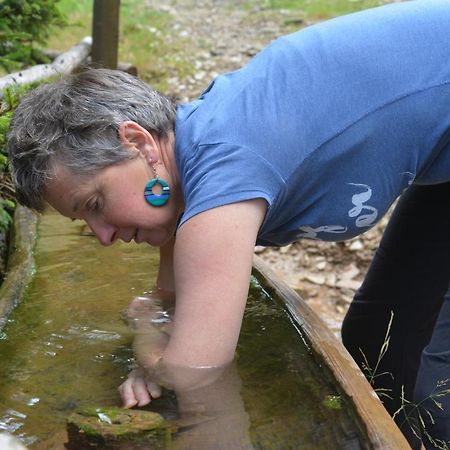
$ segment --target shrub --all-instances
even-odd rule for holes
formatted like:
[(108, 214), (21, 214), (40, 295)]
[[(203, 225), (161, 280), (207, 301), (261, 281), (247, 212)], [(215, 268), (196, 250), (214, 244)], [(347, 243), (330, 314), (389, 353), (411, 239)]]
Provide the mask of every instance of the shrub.
[(13, 113), (19, 102), (20, 98), (25, 92), (34, 87), (36, 84), (31, 85), (17, 86), (5, 89), (0, 105), (0, 282), (2, 281), (6, 258), (7, 250), (8, 232), (12, 221), (12, 217), (15, 207), (15, 193), (9, 169), (6, 151), (6, 136)]
[(6, 233), (7, 230), (11, 221), (11, 215), (14, 209), (14, 191), (12, 184), (7, 162), (7, 157), (5, 145), (6, 143), (6, 135), (13, 112), (14, 107), (17, 106), (18, 94), (16, 94), (11, 90), (7, 89), (5, 92), (5, 98), (1, 104), (0, 115), (0, 188), (0, 233)]
[(21, 69), (26, 66), (35, 64), (37, 62), (46, 62), (47, 59), (42, 52), (33, 45), (37, 44), (43, 44), (48, 35), (52, 25), (61, 25), (65, 23), (62, 15), (57, 7), (58, 0), (0, 0), (0, 66), (8, 72)]

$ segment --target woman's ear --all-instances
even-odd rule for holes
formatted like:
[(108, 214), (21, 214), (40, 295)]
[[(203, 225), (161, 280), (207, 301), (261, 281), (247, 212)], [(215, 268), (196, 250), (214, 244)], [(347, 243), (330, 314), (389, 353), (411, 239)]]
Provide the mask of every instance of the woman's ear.
[(139, 150), (140, 147), (145, 144), (146, 139), (144, 134), (145, 130), (141, 126), (136, 123), (132, 121), (125, 121), (120, 124), (119, 129), (119, 138), (121, 142), (122, 146), (128, 149), (134, 149)]
[(156, 142), (151, 134), (137, 123), (132, 121), (125, 121), (120, 124), (119, 129), (119, 138), (121, 143), (124, 148), (133, 152), (139, 151), (138, 152), (147, 159), (156, 162), (159, 158)]

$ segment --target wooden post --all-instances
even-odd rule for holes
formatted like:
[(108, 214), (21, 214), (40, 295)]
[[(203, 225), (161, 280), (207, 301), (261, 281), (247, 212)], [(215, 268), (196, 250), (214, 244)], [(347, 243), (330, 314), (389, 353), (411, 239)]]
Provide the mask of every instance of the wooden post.
[(91, 52), (92, 62), (94, 67), (103, 67), (113, 69), (117, 69), (118, 59), (118, 48), (119, 20), (120, 0), (94, 0), (93, 21), (92, 34), (93, 38), (92, 53)]

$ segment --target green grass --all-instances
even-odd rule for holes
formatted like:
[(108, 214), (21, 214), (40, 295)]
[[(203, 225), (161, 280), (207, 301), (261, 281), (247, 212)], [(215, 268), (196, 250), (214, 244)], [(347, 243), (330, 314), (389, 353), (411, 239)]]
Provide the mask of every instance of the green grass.
[(300, 10), (310, 19), (316, 19), (320, 18), (324, 19), (335, 16), (353, 12), (388, 3), (390, 1), (382, 0), (301, 0), (265, 0), (265, 6), (274, 9), (281, 9)]
[[(171, 16), (167, 13), (153, 10), (141, 0), (122, 0), (120, 11), (119, 62), (130, 63), (137, 67), (139, 75), (146, 81), (152, 84), (158, 89), (165, 91), (167, 87), (167, 79), (176, 74), (181, 78), (194, 73), (194, 67), (182, 57), (189, 43), (189, 39), (172, 36), (170, 24)], [(93, 0), (60, 0), (59, 7), (68, 19), (68, 25), (63, 28), (55, 28), (52, 36), (47, 43), (48, 48), (64, 51), (79, 42), (84, 36), (91, 35)]]
[(170, 25), (171, 17), (168, 13), (153, 10), (140, 0), (122, 0), (121, 5), (121, 15), (119, 51), (119, 59), (124, 62), (130, 62), (138, 67), (139, 72), (142, 78), (151, 83), (161, 90), (165, 90), (167, 77), (176, 75), (182, 79), (188, 75), (192, 75), (195, 70), (192, 64), (184, 57), (191, 43), (189, 39), (179, 37), (172, 30)]
[[(296, 31), (301, 27), (336, 17), (340, 15), (348, 14), (370, 8), (384, 5), (389, 3), (393, 3), (394, 0), (244, 0), (239, 3), (239, 7), (253, 12), (248, 16), (245, 22), (252, 26), (256, 26), (259, 22), (263, 23), (272, 20), (276, 14), (282, 14), (285, 34)], [(229, 9), (236, 8), (235, 4), (230, 3)]]
[[(291, 32), (296, 30), (303, 24), (311, 24), (341, 15), (355, 12), (366, 9), (383, 5), (388, 3), (392, 3), (392, 0), (262, 0), (247, 0), (240, 5), (247, 8), (262, 7), (262, 15), (269, 19), (274, 10), (281, 10), (285, 12), (285, 20), (286, 32)], [(256, 14), (252, 22), (258, 19)]]
[(67, 25), (61, 28), (57, 27), (54, 28), (51, 36), (47, 42), (47, 47), (55, 50), (64, 51), (77, 43), (84, 37), (91, 34), (93, 0), (63, 0), (58, 3), (58, 6), (61, 11), (67, 18)]

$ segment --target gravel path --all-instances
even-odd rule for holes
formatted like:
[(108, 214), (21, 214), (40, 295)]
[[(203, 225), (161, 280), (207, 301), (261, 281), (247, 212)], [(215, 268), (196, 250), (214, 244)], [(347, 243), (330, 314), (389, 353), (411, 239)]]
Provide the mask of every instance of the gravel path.
[(182, 39), (187, 43), (181, 58), (196, 68), (195, 74), (182, 80), (175, 76), (169, 79), (169, 90), (183, 101), (196, 98), (216, 75), (234, 70), (240, 67), (253, 56), (277, 37), (302, 26), (303, 22), (300, 16), (288, 11), (267, 9), (261, 6), (261, 1), (255, 2), (255, 6), (247, 7), (241, 5), (250, 3), (237, 0), (183, 0), (165, 1), (147, 0), (148, 4), (153, 10), (170, 13), (173, 18), (171, 25), (173, 39)]
[[(196, 68), (195, 74), (182, 80), (175, 76), (169, 79), (169, 91), (179, 97), (181, 101), (194, 100), (217, 74), (240, 68), (245, 62), (277, 37), (309, 24), (297, 13), (287, 11), (265, 9), (261, 4), (245, 9), (239, 0), (190, 0), (160, 1), (152, 0), (147, 3), (153, 9), (170, 13), (174, 18), (172, 25), (173, 37), (186, 39), (187, 45), (182, 55)], [(309, 304), (328, 324), (338, 336), (342, 320), (355, 291), (358, 287), (367, 269), (386, 222), (385, 218), (380, 224), (360, 238), (340, 243), (327, 243), (305, 240), (280, 249), (274, 248), (256, 248), (256, 252), (271, 265), (278, 275), (301, 294)]]

